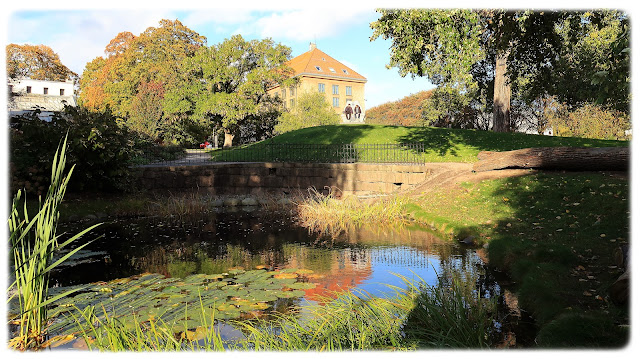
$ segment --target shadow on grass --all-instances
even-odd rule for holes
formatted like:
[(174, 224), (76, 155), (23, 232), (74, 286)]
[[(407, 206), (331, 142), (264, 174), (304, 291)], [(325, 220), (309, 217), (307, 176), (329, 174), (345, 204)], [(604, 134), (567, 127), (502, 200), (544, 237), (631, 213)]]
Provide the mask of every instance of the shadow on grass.
[(440, 156), (450, 155), (459, 156), (459, 145), (473, 148), (479, 151), (506, 151), (532, 147), (551, 147), (564, 146), (587, 147), (605, 147), (628, 146), (629, 142), (621, 141), (598, 140), (581, 138), (557, 137), (525, 134), (521, 133), (499, 133), (488, 131), (453, 129), (426, 127), (410, 127), (407, 134), (398, 137), (397, 143), (423, 143)]
[(482, 229), (490, 239), (488, 253), (490, 266), (506, 273), (514, 281), (520, 307), (531, 314), (537, 323), (538, 331), (536, 342), (540, 347), (567, 348), (592, 347), (622, 347), (628, 342), (629, 308), (625, 305), (614, 305), (607, 290), (624, 270), (617, 267), (614, 255), (617, 248), (629, 242), (628, 180), (619, 174), (607, 173), (579, 173), (547, 172), (495, 181), (495, 185), (487, 189), (489, 198), (502, 199), (511, 210), (512, 216), (498, 220), (492, 227)]

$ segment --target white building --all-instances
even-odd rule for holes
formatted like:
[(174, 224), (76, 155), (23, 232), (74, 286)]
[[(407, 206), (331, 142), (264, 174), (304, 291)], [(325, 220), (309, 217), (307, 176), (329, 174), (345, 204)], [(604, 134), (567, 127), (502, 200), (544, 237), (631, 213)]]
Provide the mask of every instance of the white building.
[(8, 86), (9, 97), (8, 106), (8, 112), (9, 118), (39, 109), (41, 110), (39, 117), (46, 121), (50, 121), (54, 112), (58, 112), (63, 110), (65, 105), (73, 106), (77, 105), (76, 98), (74, 91), (74, 82), (70, 80), (64, 82), (24, 79), (8, 79)]

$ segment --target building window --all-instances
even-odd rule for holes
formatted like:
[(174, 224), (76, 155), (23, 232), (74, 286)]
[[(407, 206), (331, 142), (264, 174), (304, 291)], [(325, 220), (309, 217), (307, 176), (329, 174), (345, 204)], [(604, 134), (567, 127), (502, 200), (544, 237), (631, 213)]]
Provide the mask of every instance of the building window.
[(60, 96), (64, 96), (65, 94), (65, 90), (64, 89), (60, 89)]
[(284, 89), (282, 90), (281, 91), (282, 96), (281, 96), (284, 100), (286, 97), (286, 90)]
[(332, 88), (333, 92), (332, 90), (333, 95), (338, 95), (339, 93), (339, 85), (332, 85)]
[(336, 73), (335, 69), (330, 67), (329, 69), (331, 71), (329, 72)]
[(347, 70), (346, 69), (342, 69), (343, 73), (348, 74), (349, 74)]
[(340, 107), (339, 102), (339, 98), (337, 97), (333, 97), (333, 107)]
[(293, 109), (295, 105), (295, 99), (290, 99), (290, 108)]
[(325, 84), (323, 83), (319, 83), (318, 86), (318, 92), (321, 93), (325, 93)]
[(295, 90), (293, 86), (288, 90), (290, 90), (289, 93), (290, 96), (294, 96)]
[(29, 93), (31, 93), (32, 89), (31, 86), (27, 86), (26, 88), (26, 92)]
[(44, 87), (43, 92), (44, 95), (47, 95), (48, 94), (48, 90), (50, 90), (46, 87)]
[(350, 86), (346, 86), (346, 95), (348, 96), (352, 96), (352, 87)]
[(321, 67), (319, 66), (315, 66), (316, 70), (318, 71), (322, 71)]

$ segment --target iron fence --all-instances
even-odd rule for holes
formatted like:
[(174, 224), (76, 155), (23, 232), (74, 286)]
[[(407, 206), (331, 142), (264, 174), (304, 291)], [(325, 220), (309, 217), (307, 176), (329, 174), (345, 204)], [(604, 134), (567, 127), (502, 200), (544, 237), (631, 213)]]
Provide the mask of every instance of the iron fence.
[(257, 144), (217, 149), (188, 149), (177, 158), (170, 159), (148, 158), (141, 157), (137, 161), (139, 165), (182, 165), (199, 164), (215, 162), (296, 162), (319, 163), (375, 163), (398, 164), (425, 164), (424, 158), (425, 146), (421, 143), (412, 143), (408, 144), (275, 144)]

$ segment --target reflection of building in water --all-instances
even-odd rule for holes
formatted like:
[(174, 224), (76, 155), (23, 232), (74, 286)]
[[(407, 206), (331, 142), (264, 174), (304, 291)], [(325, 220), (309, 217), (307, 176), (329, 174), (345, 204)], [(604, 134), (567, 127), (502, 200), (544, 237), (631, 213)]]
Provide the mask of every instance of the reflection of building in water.
[(310, 276), (312, 282), (317, 284), (316, 288), (306, 290), (306, 298), (312, 300), (317, 300), (321, 297), (326, 297), (335, 298), (342, 292), (347, 291), (360, 285), (370, 278), (373, 272), (372, 265), (371, 254), (369, 250), (360, 248), (347, 248), (336, 250), (330, 250), (317, 248), (301, 247), (297, 250), (307, 252), (307, 256), (291, 256), (286, 267), (312, 269), (315, 275)]
[(399, 265), (411, 268), (427, 268), (432, 266), (431, 260), (433, 256), (423, 250), (410, 247), (394, 247), (392, 251), (387, 247), (380, 247), (378, 248), (370, 248), (370, 254), (372, 263), (376, 264), (378, 263), (398, 266)]

